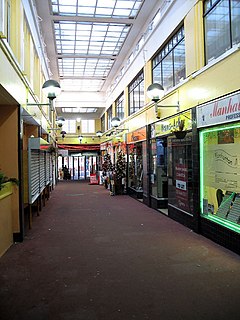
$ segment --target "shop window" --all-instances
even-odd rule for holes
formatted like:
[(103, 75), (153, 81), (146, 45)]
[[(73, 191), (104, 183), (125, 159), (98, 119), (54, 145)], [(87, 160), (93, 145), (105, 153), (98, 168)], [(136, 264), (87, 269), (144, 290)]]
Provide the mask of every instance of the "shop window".
[(240, 159), (240, 125), (238, 124), (228, 126), (220, 126), (217, 128), (211, 128), (200, 131), (200, 186), (201, 214), (202, 216), (240, 233)]
[(141, 109), (144, 105), (144, 99), (145, 101), (144, 94), (144, 77), (143, 70), (131, 83), (128, 87), (129, 95), (129, 115), (130, 115), (136, 112)]
[(123, 93), (117, 98), (116, 103), (116, 115), (120, 120), (124, 119), (124, 95)]
[(240, 2), (235, 0), (224, 0), (218, 1), (208, 0), (204, 2), (204, 14), (205, 52), (206, 64), (213, 59), (218, 57), (231, 48), (235, 44), (240, 43)]
[(107, 111), (107, 115), (108, 127), (109, 130), (112, 126), (111, 124), (112, 116), (112, 107), (111, 105)]
[(128, 146), (129, 165), (128, 166), (128, 186), (138, 191), (142, 191), (143, 187), (143, 169), (142, 148), (142, 143), (135, 143), (137, 144), (132, 144)]
[(178, 84), (180, 80), (186, 78), (185, 63), (185, 46), (184, 33), (184, 29), (182, 26), (173, 36), (168, 42), (157, 54), (152, 60), (153, 70), (153, 83), (159, 83), (163, 85), (166, 90)]
[(151, 174), (150, 178), (151, 180), (151, 194), (153, 197), (160, 198), (166, 198), (168, 197), (167, 176), (167, 139), (165, 138), (159, 138), (155, 139), (151, 139), (151, 156), (150, 160)]
[(101, 118), (101, 131), (103, 132), (107, 131), (105, 129), (105, 114), (103, 114), (103, 116)]
[(168, 137), (168, 151), (167, 149), (168, 157), (168, 205), (172, 206), (181, 210), (187, 214), (193, 215), (193, 195), (192, 174), (192, 170), (193, 166), (192, 161), (192, 134), (188, 133), (185, 139), (177, 139), (172, 137)]

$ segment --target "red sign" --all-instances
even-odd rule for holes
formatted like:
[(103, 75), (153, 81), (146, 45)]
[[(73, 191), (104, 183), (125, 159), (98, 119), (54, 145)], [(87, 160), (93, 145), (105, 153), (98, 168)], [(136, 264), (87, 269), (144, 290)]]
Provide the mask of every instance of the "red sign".
[(99, 182), (97, 177), (96, 174), (90, 174), (90, 184), (98, 184)]

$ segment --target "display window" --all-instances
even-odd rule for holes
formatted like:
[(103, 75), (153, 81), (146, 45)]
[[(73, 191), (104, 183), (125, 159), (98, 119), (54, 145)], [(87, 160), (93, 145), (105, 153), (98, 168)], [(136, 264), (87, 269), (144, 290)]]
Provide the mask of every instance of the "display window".
[(209, 219), (228, 228), (240, 233), (240, 123), (236, 123), (231, 125), (224, 125), (210, 128), (200, 131), (200, 189), (201, 213), (202, 217)]
[(184, 139), (178, 139), (172, 136), (168, 137), (168, 152), (167, 150), (168, 158), (168, 205), (176, 208), (189, 215), (193, 216), (193, 194), (192, 173), (193, 169), (192, 156), (192, 133), (188, 133)]
[(128, 186), (138, 191), (142, 191), (143, 187), (143, 166), (142, 147), (142, 143), (140, 142), (141, 143), (132, 144), (128, 145)]

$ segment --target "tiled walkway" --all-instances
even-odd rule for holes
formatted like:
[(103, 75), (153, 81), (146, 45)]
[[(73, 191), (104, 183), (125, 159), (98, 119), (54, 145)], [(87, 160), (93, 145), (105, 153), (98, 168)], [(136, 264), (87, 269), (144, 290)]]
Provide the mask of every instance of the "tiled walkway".
[(0, 320), (128, 320), (132, 319), (141, 320), (147, 319), (152, 320), (234, 320), (240, 319), (239, 303), (240, 293), (240, 256), (225, 249), (176, 222), (126, 195), (120, 196), (110, 196), (108, 191), (102, 186), (67, 181), (58, 183), (46, 205), (41, 212), (39, 217), (34, 216), (32, 229), (27, 235), (23, 243), (12, 246), (0, 260)]

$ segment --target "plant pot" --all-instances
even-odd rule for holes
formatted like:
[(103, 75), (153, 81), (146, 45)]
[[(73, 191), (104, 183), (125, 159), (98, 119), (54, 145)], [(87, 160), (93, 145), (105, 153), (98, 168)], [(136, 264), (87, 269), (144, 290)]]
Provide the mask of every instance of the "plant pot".
[(177, 139), (184, 139), (187, 133), (187, 131), (175, 131), (174, 134)]
[(124, 185), (122, 183), (122, 179), (116, 179), (115, 182), (115, 194), (118, 195), (122, 195), (124, 192)]

